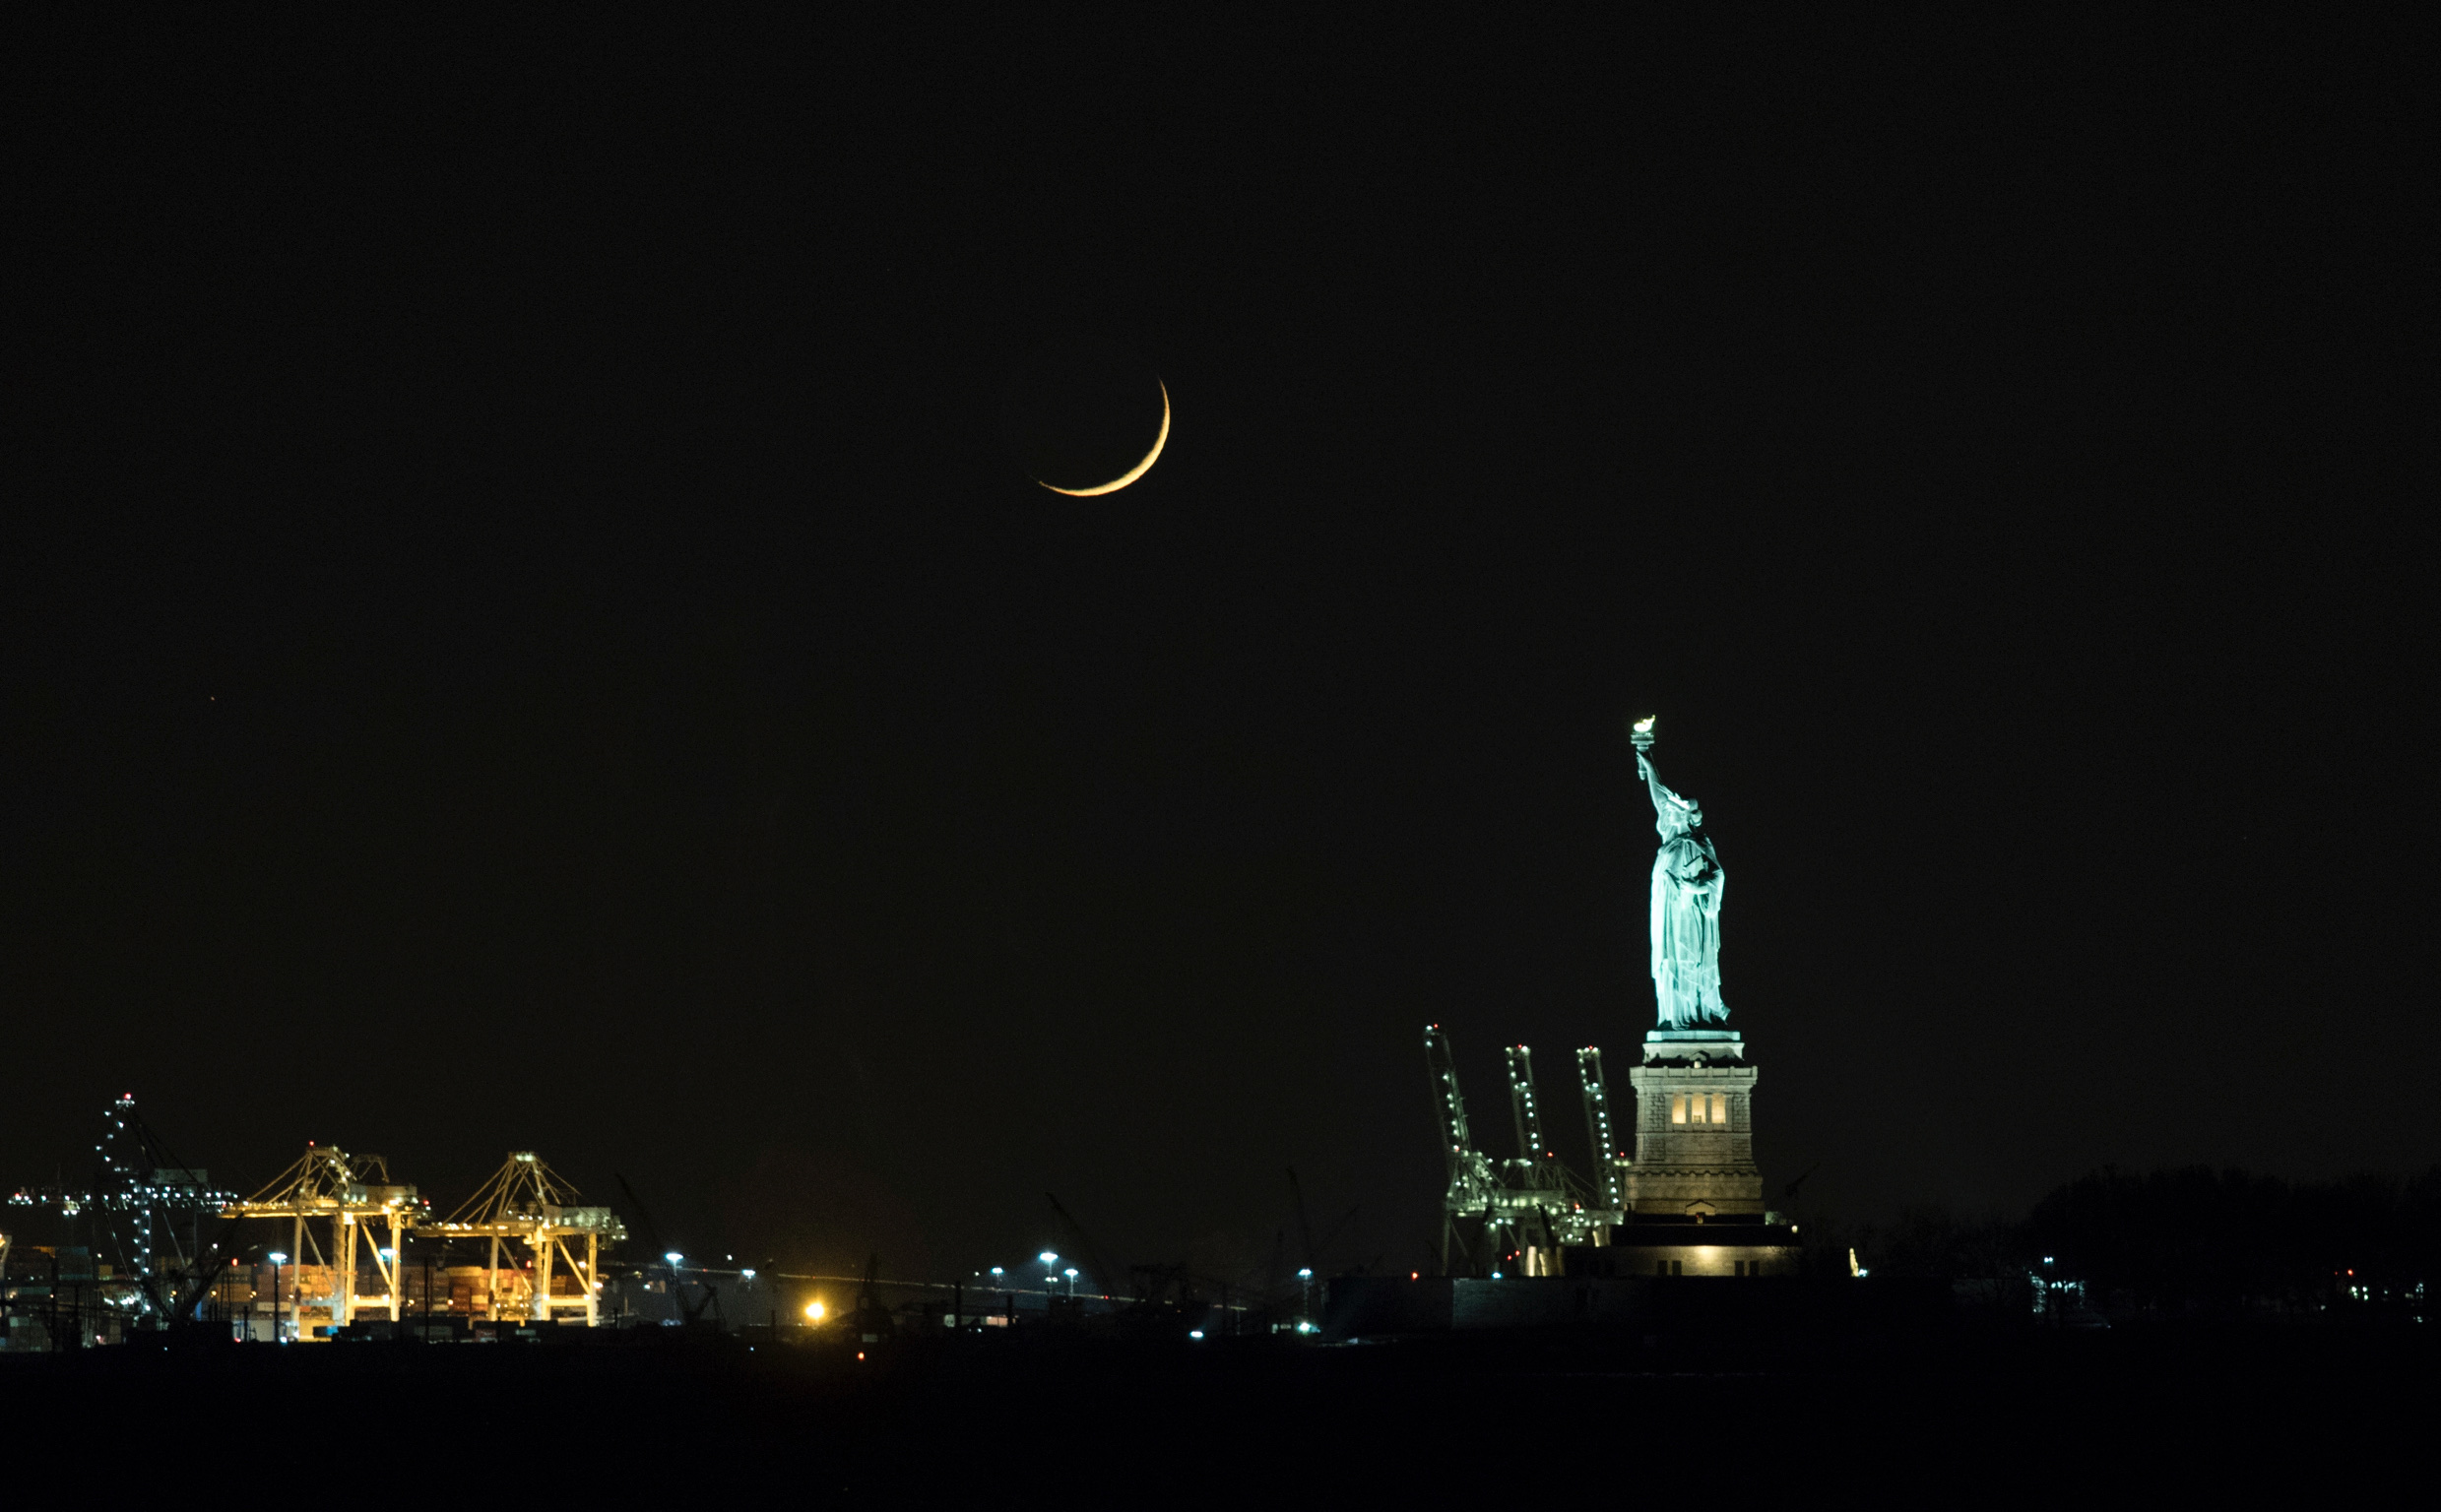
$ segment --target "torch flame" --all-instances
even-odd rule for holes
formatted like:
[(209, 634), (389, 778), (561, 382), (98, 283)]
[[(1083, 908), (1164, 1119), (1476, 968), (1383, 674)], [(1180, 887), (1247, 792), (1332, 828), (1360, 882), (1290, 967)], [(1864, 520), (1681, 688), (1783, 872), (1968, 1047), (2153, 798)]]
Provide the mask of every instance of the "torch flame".
[(1633, 728), (1638, 732), (1651, 732), (1657, 717), (1649, 716), (1635, 723)]

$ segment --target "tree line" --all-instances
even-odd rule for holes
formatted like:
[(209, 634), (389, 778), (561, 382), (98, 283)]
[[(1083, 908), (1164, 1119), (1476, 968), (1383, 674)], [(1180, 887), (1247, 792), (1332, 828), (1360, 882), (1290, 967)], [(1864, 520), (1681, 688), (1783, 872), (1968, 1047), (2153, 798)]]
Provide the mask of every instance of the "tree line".
[(1888, 1223), (1856, 1227), (1819, 1219), (1804, 1226), (1812, 1265), (1844, 1270), (1850, 1248), (1869, 1274), (2031, 1288), (2035, 1278), (2083, 1284), (2094, 1303), (2169, 1315), (2205, 1311), (2312, 1311), (2337, 1304), (2420, 1311), (2429, 1289), (2441, 1289), (2441, 1165), (2405, 1179), (2367, 1173), (2333, 1180), (2293, 1182), (2239, 1170), (2196, 1166), (2140, 1173), (2109, 1166), (2054, 1187), (2020, 1220), (1967, 1218), (1939, 1205), (1912, 1206)]

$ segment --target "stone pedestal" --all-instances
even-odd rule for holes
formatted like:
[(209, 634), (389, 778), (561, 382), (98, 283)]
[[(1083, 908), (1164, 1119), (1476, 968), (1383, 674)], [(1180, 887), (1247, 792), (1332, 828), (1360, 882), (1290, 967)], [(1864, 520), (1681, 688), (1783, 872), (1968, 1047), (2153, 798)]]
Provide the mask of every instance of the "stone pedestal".
[(1754, 1159), (1751, 1099), (1760, 1071), (1745, 1061), (1741, 1037), (1725, 1031), (1654, 1031), (1646, 1037), (1644, 1061), (1629, 1073), (1637, 1098), (1635, 1157), (1622, 1165), (1625, 1206), (1638, 1219), (1679, 1220), (1722, 1218), (1759, 1219), (1765, 1212), (1761, 1174)]

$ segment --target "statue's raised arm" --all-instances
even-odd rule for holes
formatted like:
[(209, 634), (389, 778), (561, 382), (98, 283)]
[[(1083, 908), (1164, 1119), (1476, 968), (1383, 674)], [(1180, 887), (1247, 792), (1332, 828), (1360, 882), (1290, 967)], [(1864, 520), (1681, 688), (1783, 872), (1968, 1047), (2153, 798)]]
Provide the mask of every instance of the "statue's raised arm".
[(1656, 816), (1656, 827), (1665, 842), (1676, 835), (1686, 834), (1702, 824), (1701, 806), (1680, 796), (1660, 782), (1655, 769), (1645, 754), (1639, 752), (1637, 757), (1639, 776), (1645, 780)]

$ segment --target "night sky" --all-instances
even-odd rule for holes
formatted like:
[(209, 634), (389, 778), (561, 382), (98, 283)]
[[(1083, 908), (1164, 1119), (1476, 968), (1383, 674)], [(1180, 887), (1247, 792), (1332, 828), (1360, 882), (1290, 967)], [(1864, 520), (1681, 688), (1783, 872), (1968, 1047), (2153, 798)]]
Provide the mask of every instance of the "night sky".
[[(1705, 15), (1701, 30), (1330, 30), (1138, 18), (1103, 34), (844, 35), (790, 22), (681, 30), (388, 28), (72, 32), (11, 49), (7, 499), (0, 553), (0, 1186), (76, 1173), (105, 1102), (125, 1091), (185, 1159), (249, 1191), (314, 1140), (379, 1153), (446, 1209), (514, 1148), (534, 1148), (600, 1200), (622, 1172), (688, 1252), (945, 1277), (1063, 1243), (1042, 1194), (1055, 1191), (1116, 1260), (1260, 1261), (1285, 1226), (1294, 1165), (1338, 1265), (1420, 1261), (1442, 1187), (1419, 1032), (1447, 1025), (1488, 1148), (1510, 1154), (1497, 1046), (1532, 1043), (1562, 1153), (1583, 1159), (1570, 1047), (1604, 1044), (1619, 1082), (1652, 1017), (1643, 909), (1654, 837), (1625, 723), (1657, 712), (1662, 778), (1702, 803), (1725, 868), (1724, 993), (1748, 1040), (1767, 1187), (1858, 1219), (1929, 1199), (2004, 1214), (2091, 1166), (2214, 1162), (2305, 1177), (2441, 1160), (2433, 985), (2431, 97), (2410, 37), (2208, 7), (2065, 31), (2058, 17)], [(1125, 492), (1067, 500), (1028, 480), (996, 416), (1012, 373), (1045, 347), (1135, 352), (1176, 404), (1168, 451)]]

